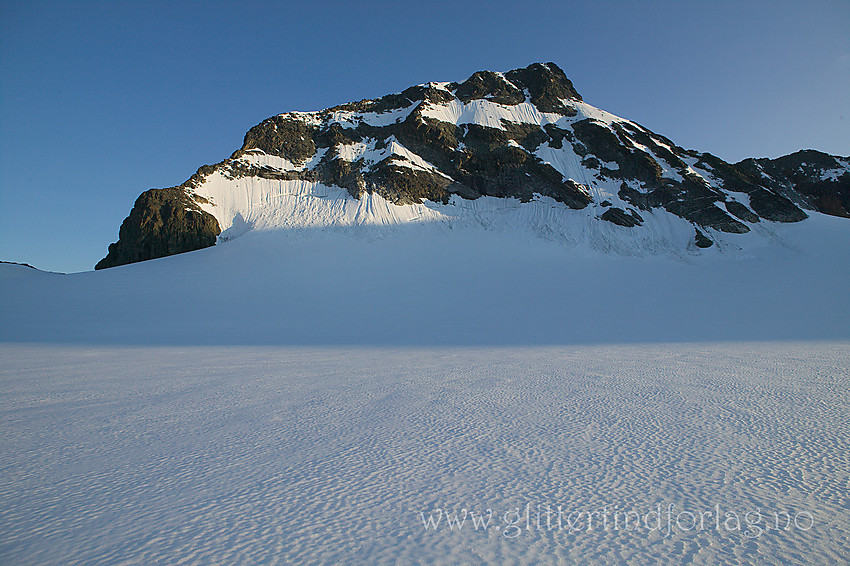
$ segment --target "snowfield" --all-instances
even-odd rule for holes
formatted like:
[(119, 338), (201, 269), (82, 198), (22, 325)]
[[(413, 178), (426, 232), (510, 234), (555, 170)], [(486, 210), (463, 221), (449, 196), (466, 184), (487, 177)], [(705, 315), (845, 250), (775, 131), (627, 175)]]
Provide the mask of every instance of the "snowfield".
[[(5, 564), (547, 564), (758, 563), (833, 564), (845, 561), (850, 530), (848, 374), (850, 351), (846, 343), (729, 344), (467, 348), (164, 347), (2, 346), (3, 417), (0, 560)], [(437, 509), (493, 514), (489, 528), (476, 530), (468, 518), (463, 528), (424, 527)], [(614, 509), (639, 513), (639, 529), (633, 521), (614, 530)], [(603, 510), (610, 512), (606, 533), (599, 518), (574, 517), (571, 534), (568, 514)], [(710, 515), (700, 530), (686, 513), (713, 512), (720, 505), (720, 529)], [(555, 517), (537, 519), (537, 506), (562, 507), (561, 530)], [(649, 515), (660, 504), (662, 530)], [(674, 527), (667, 533), (667, 509), (672, 503)], [(737, 513), (740, 529), (726, 514)]]
[(630, 232), (603, 222), (607, 250), (550, 236), (528, 207), (523, 230), (487, 210), (488, 230), (445, 221), (383, 226), (333, 225), (248, 233), (205, 250), (101, 271), (63, 275), (0, 264), (0, 564), (35, 564), (812, 564), (846, 563), (850, 536), (850, 254), (850, 222), (819, 214), (793, 226), (763, 222), (764, 238), (728, 237), (726, 249), (698, 255), (642, 253), (639, 245), (618, 249)]

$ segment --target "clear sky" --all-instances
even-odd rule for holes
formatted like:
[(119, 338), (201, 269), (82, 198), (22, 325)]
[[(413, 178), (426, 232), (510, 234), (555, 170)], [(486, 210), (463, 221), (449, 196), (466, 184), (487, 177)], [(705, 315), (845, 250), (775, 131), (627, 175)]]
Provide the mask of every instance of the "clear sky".
[(0, 260), (27, 262), (45, 270), (88, 271), (104, 255), (137, 196), (149, 188), (179, 185), (204, 164), (219, 162), (240, 147), (245, 131), (266, 117), (290, 110), (317, 110), (354, 100), (377, 97), (427, 81), (461, 81), (477, 70), (508, 70), (550, 60), (562, 67), (587, 102), (637, 122), (685, 147), (708, 151), (732, 162), (748, 157), (775, 157), (805, 148), (850, 156), (850, 1), (681, 2), (547, 2), (490, 0), (486, 2), (154, 2), (49, 2), (0, 0)]

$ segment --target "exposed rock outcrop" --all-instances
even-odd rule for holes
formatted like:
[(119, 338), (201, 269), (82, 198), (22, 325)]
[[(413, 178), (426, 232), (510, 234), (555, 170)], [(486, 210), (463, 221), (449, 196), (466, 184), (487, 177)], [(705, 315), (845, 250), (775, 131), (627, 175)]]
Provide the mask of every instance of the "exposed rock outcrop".
[(120, 228), (118, 242), (109, 245), (108, 255), (95, 265), (95, 270), (162, 257), (195, 250), (214, 245), (221, 231), (217, 221), (212, 215), (199, 209), (196, 203), (181, 186), (167, 189), (152, 189), (141, 194), (129, 215), (123, 222)]
[(834, 156), (813, 150), (803, 150), (775, 159), (747, 159), (738, 163), (736, 167), (758, 177), (767, 186), (798, 202), (802, 206), (835, 216), (850, 217), (850, 158)]

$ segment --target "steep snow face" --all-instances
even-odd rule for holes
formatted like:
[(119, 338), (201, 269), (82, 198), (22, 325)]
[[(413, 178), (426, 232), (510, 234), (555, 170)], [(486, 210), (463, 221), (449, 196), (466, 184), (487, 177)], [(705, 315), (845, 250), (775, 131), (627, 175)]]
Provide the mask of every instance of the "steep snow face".
[(422, 221), (437, 221), (444, 218), (440, 213), (424, 204), (402, 206), (393, 204), (375, 193), (366, 193), (359, 199), (353, 198), (345, 189), (302, 180), (278, 180), (256, 177), (229, 178), (217, 171), (208, 177), (196, 193), (208, 202), (200, 204), (201, 208), (216, 217), (222, 230), (220, 239), (229, 240), (251, 230), (264, 230), (364, 225), (391, 225)]
[[(667, 255), (685, 258), (723, 253), (731, 256), (748, 257), (765, 244), (791, 245), (786, 240), (788, 232), (768, 223), (754, 223), (753, 228), (759, 238), (704, 229), (716, 244), (713, 250), (700, 250), (694, 244), (694, 227), (688, 221), (659, 209), (640, 212), (642, 223), (631, 228), (604, 221), (599, 217), (607, 208), (594, 206), (590, 212), (572, 210), (551, 198), (539, 196), (528, 202), (510, 198), (482, 197), (471, 201), (454, 195), (446, 204), (427, 201), (419, 204), (395, 205), (378, 194), (367, 192), (355, 199), (342, 188), (298, 180), (282, 181), (252, 177), (230, 180), (216, 173), (203, 186), (203, 194), (210, 203), (200, 205), (219, 219), (222, 229), (220, 241), (228, 241), (250, 231), (317, 229), (337, 230), (351, 227), (433, 225), (438, 231), (479, 230), (513, 234), (521, 238), (529, 236), (558, 243), (572, 250), (601, 252), (625, 256)], [(615, 193), (615, 186), (596, 185), (594, 199), (610, 199), (616, 204), (626, 205)]]
[(402, 108), (398, 108), (382, 112), (360, 112), (349, 110), (335, 110), (316, 112), (290, 112), (281, 114), (280, 116), (291, 117), (302, 121), (306, 124), (313, 126), (326, 126), (335, 124), (345, 128), (355, 128), (361, 125), (366, 125), (376, 127), (382, 127), (401, 122), (406, 119), (415, 108), (417, 104), (411, 104)]
[[(603, 221), (598, 216), (604, 209), (595, 206), (589, 211), (576, 211), (548, 197), (538, 196), (526, 203), (514, 198), (481, 197), (472, 201), (454, 195), (446, 204), (427, 201), (419, 204), (395, 205), (376, 193), (366, 192), (354, 199), (345, 189), (301, 180), (278, 180), (256, 177), (229, 178), (217, 171), (208, 177), (196, 192), (207, 201), (199, 206), (217, 218), (222, 229), (221, 241), (230, 240), (252, 230), (339, 228), (358, 226), (400, 226), (432, 222), (439, 230), (474, 229), (529, 235), (561, 243), (567, 247), (607, 252), (619, 255), (647, 255), (668, 254), (685, 257), (701, 253), (693, 244), (694, 227), (684, 219), (656, 210), (641, 212), (642, 225), (629, 228)], [(740, 237), (709, 230), (709, 234), (718, 242), (717, 251), (746, 253), (747, 242)], [(626, 205), (617, 195), (613, 184), (595, 186), (594, 199), (609, 199), (616, 204)], [(757, 226), (764, 236), (772, 239), (779, 238), (769, 227)]]
[(429, 118), (458, 125), (473, 124), (496, 129), (503, 129), (503, 121), (514, 123), (541, 125), (552, 123), (558, 123), (563, 117), (558, 114), (539, 112), (535, 106), (527, 102), (512, 106), (507, 106), (486, 100), (473, 100), (468, 103), (464, 103), (454, 98), (449, 103), (436, 105), (430, 104), (425, 105), (421, 114), (424, 118)]
[(456, 99), (443, 104), (425, 103), (421, 113), (423, 117), (458, 125), (471, 124), (498, 129), (504, 129), (504, 122), (519, 124), (531, 124), (539, 126), (550, 124), (564, 126), (586, 119), (591, 119), (605, 125), (628, 121), (602, 110), (581, 101), (569, 100), (560, 100), (565, 107), (574, 109), (575, 114), (568, 116), (558, 113), (542, 112), (529, 101), (514, 105), (504, 105), (484, 99), (470, 101), (466, 103)]
[(320, 162), (328, 148), (321, 148), (314, 156), (303, 163), (299, 164), (294, 163), (287, 159), (279, 156), (267, 154), (261, 150), (250, 150), (246, 152), (238, 158), (237, 162), (251, 166), (275, 170), (281, 172), (300, 172), (313, 169)]

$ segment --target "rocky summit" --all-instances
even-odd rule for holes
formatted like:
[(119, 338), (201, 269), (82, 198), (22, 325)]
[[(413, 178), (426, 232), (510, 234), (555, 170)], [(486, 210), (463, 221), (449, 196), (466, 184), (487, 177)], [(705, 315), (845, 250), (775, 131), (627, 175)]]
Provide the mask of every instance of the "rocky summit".
[(800, 222), (812, 211), (850, 217), (850, 159), (809, 150), (776, 159), (748, 159), (733, 165), (707, 153), (684, 149), (660, 134), (587, 104), (558, 65), (537, 63), (504, 73), (480, 70), (461, 83), (426, 83), (380, 98), (354, 102), (317, 112), (289, 112), (268, 118), (248, 131), (241, 148), (219, 164), (203, 166), (181, 186), (146, 191), (137, 200), (106, 257), (95, 266), (100, 269), (203, 248), (252, 230), (427, 222), (527, 225), (540, 235), (572, 243), (588, 239), (591, 246), (610, 251), (671, 250), (696, 254), (735, 247), (737, 235), (765, 236), (770, 222)]

